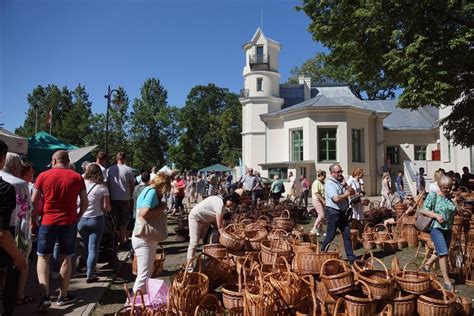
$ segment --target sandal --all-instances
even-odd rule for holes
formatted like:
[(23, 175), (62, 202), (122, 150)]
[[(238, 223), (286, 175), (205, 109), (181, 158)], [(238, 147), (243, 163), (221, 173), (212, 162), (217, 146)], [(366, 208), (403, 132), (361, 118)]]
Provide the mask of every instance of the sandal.
[(35, 298), (31, 296), (25, 296), (21, 299), (17, 299), (16, 301), (16, 305), (24, 305), (35, 301)]

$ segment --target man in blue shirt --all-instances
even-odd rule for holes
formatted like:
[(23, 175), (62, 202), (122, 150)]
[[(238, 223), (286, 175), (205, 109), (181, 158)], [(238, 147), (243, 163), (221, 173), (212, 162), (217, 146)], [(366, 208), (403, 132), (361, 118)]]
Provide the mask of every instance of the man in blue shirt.
[(348, 197), (355, 194), (354, 189), (346, 183), (341, 166), (337, 163), (331, 165), (329, 169), (330, 175), (325, 183), (325, 199), (326, 205), (325, 216), (328, 222), (327, 227), (326, 237), (322, 245), (322, 251), (325, 251), (327, 246), (334, 238), (336, 233), (336, 229), (339, 229), (343, 237), (345, 252), (351, 265), (356, 260), (356, 256), (354, 255), (350, 238), (350, 214), (348, 214), (349, 204)]

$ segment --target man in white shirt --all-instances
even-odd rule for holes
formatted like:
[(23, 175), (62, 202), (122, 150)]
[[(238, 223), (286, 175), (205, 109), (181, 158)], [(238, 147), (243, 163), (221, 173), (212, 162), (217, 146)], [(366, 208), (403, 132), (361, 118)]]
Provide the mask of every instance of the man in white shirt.
[(107, 156), (105, 152), (101, 151), (99, 151), (96, 156), (96, 164), (99, 165), (100, 169), (101, 169), (104, 181), (105, 182), (107, 182), (107, 169), (105, 168), (106, 164)]
[(224, 226), (224, 214), (228, 212), (228, 209), (232, 208), (240, 202), (240, 197), (242, 193), (242, 189), (238, 189), (234, 192), (224, 197), (218, 196), (210, 196), (199, 203), (193, 208), (189, 214), (188, 220), (190, 241), (187, 253), (187, 260), (191, 259), (195, 254), (196, 248), (198, 247), (200, 239), (204, 238), (208, 229), (212, 223), (216, 222), (219, 232), (222, 233)]

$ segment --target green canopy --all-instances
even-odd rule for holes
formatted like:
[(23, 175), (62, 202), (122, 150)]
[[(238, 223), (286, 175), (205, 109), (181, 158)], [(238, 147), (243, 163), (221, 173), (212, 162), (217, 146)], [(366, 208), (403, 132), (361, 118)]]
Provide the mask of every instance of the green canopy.
[(50, 164), (52, 155), (56, 151), (61, 149), (66, 150), (71, 150), (78, 149), (78, 147), (63, 142), (51, 135), (43, 131), (41, 131), (32, 136), (28, 138), (28, 161), (34, 165), (35, 172), (38, 173), (48, 169), (48, 165)]
[(215, 164), (211, 166), (205, 168), (199, 169), (199, 173), (205, 173), (213, 171), (218, 172), (231, 172), (234, 170), (230, 168), (221, 164)]

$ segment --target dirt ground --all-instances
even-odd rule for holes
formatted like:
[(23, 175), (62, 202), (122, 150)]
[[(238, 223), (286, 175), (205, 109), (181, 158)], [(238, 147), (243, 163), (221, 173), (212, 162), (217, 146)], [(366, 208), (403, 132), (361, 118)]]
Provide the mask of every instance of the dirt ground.
[[(131, 260), (127, 260), (129, 261), (121, 267), (117, 277), (114, 281), (111, 286), (98, 303), (98, 304), (92, 315), (109, 315), (114, 313), (124, 306), (126, 297), (123, 285), (126, 284), (128, 288), (132, 288), (135, 277), (131, 272)], [(171, 276), (185, 263), (186, 259), (187, 243), (175, 234), (174, 230), (176, 223), (170, 220), (169, 223), (169, 237), (166, 241), (162, 243), (166, 253), (166, 258), (164, 266), (164, 271), (161, 277), (169, 284)], [(408, 262), (414, 260), (416, 248), (405, 248), (393, 254), (386, 253), (382, 250), (373, 250), (374, 256), (378, 257), (386, 264), (388, 269), (390, 269), (392, 258), (397, 256), (402, 267)], [(455, 287), (459, 294), (474, 300), (474, 286), (470, 286), (463, 284), (457, 284)], [(315, 219), (301, 223), (305, 228), (309, 229)], [(365, 251), (361, 248), (355, 251), (356, 255), (362, 255)], [(339, 243), (339, 234), (333, 242)], [(418, 258), (416, 263), (421, 263), (422, 259)]]

